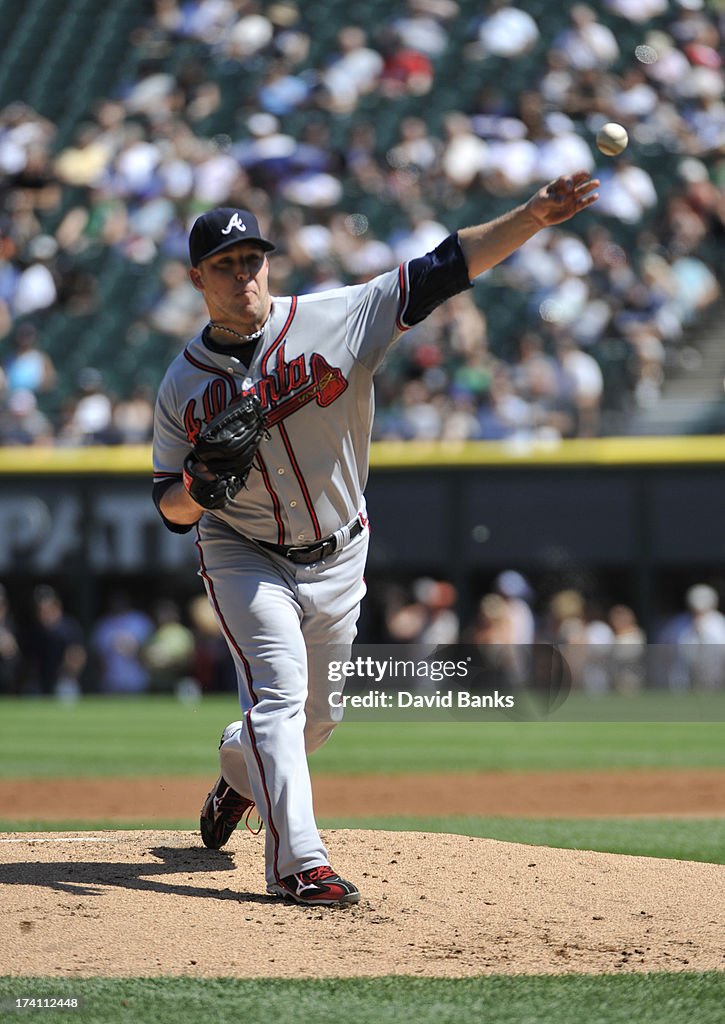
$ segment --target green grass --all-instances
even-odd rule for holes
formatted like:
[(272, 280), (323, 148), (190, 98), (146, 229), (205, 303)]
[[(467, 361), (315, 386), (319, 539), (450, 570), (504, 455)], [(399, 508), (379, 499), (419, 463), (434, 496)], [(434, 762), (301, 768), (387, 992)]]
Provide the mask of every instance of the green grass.
[[(311, 760), (312, 773), (423, 772), (563, 770), (665, 767), (725, 767), (725, 725), (722, 721), (594, 722), (488, 722), (422, 721), (414, 722), (344, 722), (332, 738)], [(166, 698), (120, 699), (89, 698), (68, 705), (52, 700), (0, 700), (0, 778), (84, 776), (209, 775), (217, 770), (216, 748), (222, 728), (238, 714), (235, 698), (211, 697), (193, 705)]]
[(725, 819), (604, 818), (590, 819), (541, 819), (486, 817), (453, 817), (423, 818), (406, 816), (394, 819), (321, 819), (321, 827), (376, 829), (400, 831), (426, 831), (483, 837), (508, 842), (569, 849), (575, 849), (725, 864)]
[[(694, 818), (685, 820), (660, 818), (538, 819), (490, 817), (405, 817), (391, 818), (322, 818), (319, 823), (322, 829), (363, 829), (451, 833), (533, 845), (725, 864), (725, 819)], [(183, 820), (166, 820), (118, 822), (71, 820), (60, 822), (0, 820), (0, 832), (40, 832), (163, 829), (198, 830), (198, 821), (195, 817)]]
[[(725, 973), (535, 977), (489, 977), (457, 980), (396, 977), (328, 981), (156, 979), (0, 979), (0, 1020), (63, 1020), (86, 1024), (237, 1024), (240, 1019), (262, 1024), (332, 1024), (342, 1017), (347, 1024), (581, 1024), (723, 1024)], [(476, 723), (420, 721), (397, 723), (345, 723), (312, 761), (313, 771), (324, 773), (565, 770), (664, 767), (725, 767), (725, 728), (721, 721)], [(162, 698), (131, 700), (86, 699), (72, 706), (44, 700), (24, 701), (0, 700), (0, 777), (184, 775), (210, 776), (217, 769), (216, 745), (220, 731), (238, 712), (232, 696), (188, 705)], [(721, 820), (443, 818), (326, 819), (321, 826), (443, 831), (532, 844), (725, 862), (725, 822)], [(9, 999), (32, 996), (81, 997), (80, 1010), (11, 1010)], [(0, 831), (89, 830), (89, 822), (48, 823), (0, 821)], [(196, 818), (185, 820), (92, 824), (98, 828), (197, 828)]]
[(86, 1024), (189, 1024), (207, 1021), (216, 1024), (239, 1024), (240, 1020), (263, 1024), (334, 1024), (341, 1019), (347, 1024), (533, 1024), (703, 1024), (722, 1024), (725, 995), (725, 973), (699, 973), (588, 976), (516, 977), (495, 976), (470, 979), (428, 979), (392, 976), (368, 980), (349, 979), (304, 981), (161, 979), (87, 979), (65, 980), (0, 978), (0, 998), (4, 1009), (12, 999), (27, 997), (77, 997), (84, 1003), (79, 1010), (54, 1011), (47, 1009), (6, 1012), (2, 1019), (34, 1022), (60, 1020)]

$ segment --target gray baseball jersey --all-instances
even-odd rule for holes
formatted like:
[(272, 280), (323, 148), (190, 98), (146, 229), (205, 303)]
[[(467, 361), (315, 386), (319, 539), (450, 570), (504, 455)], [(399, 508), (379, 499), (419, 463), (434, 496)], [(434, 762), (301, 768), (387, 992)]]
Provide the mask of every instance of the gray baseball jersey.
[(181, 478), (182, 461), (204, 425), (242, 390), (255, 390), (262, 403), (268, 430), (245, 488), (225, 510), (207, 512), (204, 518), (215, 516), (245, 536), (278, 544), (306, 544), (327, 536), (353, 519), (363, 508), (363, 492), (367, 478), (370, 439), (374, 410), (373, 375), (391, 344), (404, 328), (407, 270), (404, 266), (362, 285), (297, 297), (275, 298), (265, 332), (249, 368), (227, 354), (209, 350), (198, 335), (173, 362), (161, 384), (157, 404), (154, 443), (154, 479)]

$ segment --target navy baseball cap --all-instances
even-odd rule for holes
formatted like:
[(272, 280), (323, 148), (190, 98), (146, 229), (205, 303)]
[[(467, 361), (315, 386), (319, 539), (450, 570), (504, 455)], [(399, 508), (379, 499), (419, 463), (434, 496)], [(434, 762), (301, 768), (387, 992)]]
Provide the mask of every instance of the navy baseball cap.
[(261, 235), (257, 219), (252, 213), (246, 210), (224, 207), (211, 210), (197, 218), (190, 232), (189, 241), (190, 263), (195, 267), (206, 258), (240, 242), (254, 242), (266, 251), (273, 251), (276, 247)]

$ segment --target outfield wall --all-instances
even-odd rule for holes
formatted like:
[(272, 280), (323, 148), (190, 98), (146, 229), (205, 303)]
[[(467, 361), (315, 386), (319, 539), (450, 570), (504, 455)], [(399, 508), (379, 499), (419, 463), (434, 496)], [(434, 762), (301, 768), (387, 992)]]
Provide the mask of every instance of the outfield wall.
[[(471, 577), (513, 567), (533, 573), (570, 566), (622, 573), (630, 580), (632, 600), (645, 618), (658, 585), (657, 570), (680, 568), (708, 577), (725, 571), (725, 437), (604, 439), (537, 445), (474, 443), (459, 445), (408, 443), (373, 446), (368, 502), (373, 529), (369, 566), (371, 572), (438, 575), (456, 581), (465, 599)], [(176, 536), (164, 529), (150, 500), (151, 458), (149, 448), (37, 449), (0, 449), (0, 579), (64, 579), (89, 604), (94, 581), (107, 576), (186, 577), (198, 567), (193, 535)]]

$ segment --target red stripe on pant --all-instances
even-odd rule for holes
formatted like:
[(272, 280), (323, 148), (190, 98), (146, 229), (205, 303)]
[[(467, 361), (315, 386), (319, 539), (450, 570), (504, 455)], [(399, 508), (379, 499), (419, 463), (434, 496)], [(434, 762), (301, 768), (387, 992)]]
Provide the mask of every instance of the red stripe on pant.
[(279, 883), (281, 880), (278, 869), (279, 839), (279, 834), (273, 821), (271, 801), (265, 777), (264, 768), (251, 721), (251, 716), (252, 708), (247, 712), (245, 717), (253, 752), (257, 763), (264, 791), (267, 808), (267, 820), (266, 824), (273, 836), (274, 842), (273, 869), (275, 878)]
[(227, 624), (216, 597), (213, 581), (209, 575), (205, 565), (198, 524), (196, 528), (197, 537), (196, 546), (198, 550), (202, 577), (207, 584), (212, 605), (223, 632), (229, 644), (237, 654), (244, 668), (249, 695), (255, 705), (258, 701), (252, 683), (252, 677), (250, 665), (233, 635)]

